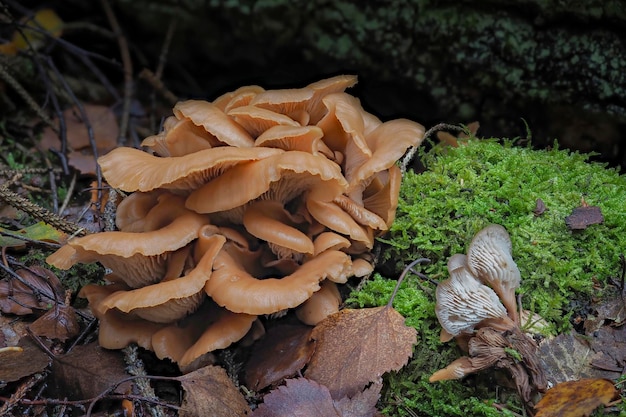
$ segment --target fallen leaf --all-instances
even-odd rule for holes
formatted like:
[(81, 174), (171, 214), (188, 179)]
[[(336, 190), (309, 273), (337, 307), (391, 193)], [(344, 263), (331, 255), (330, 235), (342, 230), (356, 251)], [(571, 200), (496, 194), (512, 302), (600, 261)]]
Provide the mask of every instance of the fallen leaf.
[(7, 55), (14, 55), (20, 50), (24, 50), (29, 48), (38, 49), (44, 45), (48, 37), (57, 38), (61, 36), (63, 27), (63, 22), (53, 10), (48, 8), (44, 8), (36, 12), (33, 17), (24, 17), (20, 22), (22, 26), (20, 30), (16, 30), (12, 35), (10, 42), (0, 45), (0, 53)]
[(603, 223), (604, 219), (601, 210), (598, 206), (581, 206), (573, 209), (572, 214), (565, 218), (565, 222), (570, 230), (584, 230), (590, 225)]
[[(86, 125), (81, 118), (80, 113), (76, 108), (69, 108), (62, 113), (66, 124), (66, 133), (67, 143), (70, 150), (68, 156), (69, 164), (85, 175), (95, 175), (96, 162), (92, 150)], [(103, 155), (117, 146), (117, 141), (119, 134), (119, 126), (112, 110), (108, 106), (85, 104), (84, 109), (93, 132), (93, 136), (99, 156)], [(41, 148), (45, 150), (52, 148), (59, 149), (61, 143), (56, 133), (49, 127), (44, 130), (40, 144)], [(58, 119), (55, 123), (58, 127)]]
[(338, 417), (342, 415), (334, 408), (333, 400), (328, 389), (312, 380), (305, 378), (299, 378), (297, 379), (287, 379), (284, 385), (273, 390), (264, 397), (264, 402), (253, 412), (251, 417), (306, 417), (313, 416)]
[(582, 379), (577, 381), (569, 381), (561, 383), (546, 392), (545, 396), (534, 406), (537, 411), (535, 417), (583, 417), (588, 416), (597, 408), (601, 405), (608, 405), (613, 399), (617, 397), (618, 393), (613, 384), (610, 380), (602, 379)]
[(71, 306), (63, 305), (56, 305), (49, 310), (30, 325), (30, 329), (35, 335), (52, 339), (57, 339), (61, 341), (65, 341), (75, 336), (80, 332), (80, 328), (75, 311)]
[(224, 417), (236, 417), (245, 416), (250, 413), (250, 409), (245, 399), (228, 376), (223, 368), (216, 366), (208, 366), (176, 378), (181, 384), (185, 392), (184, 398), (179, 413), (179, 417), (217, 416)]
[(327, 387), (334, 399), (340, 399), (345, 396), (352, 397), (363, 390), (370, 382), (375, 381), (385, 372), (399, 369), (406, 364), (412, 353), (412, 347), (416, 342), (416, 329), (404, 325), (405, 318), (389, 306), (375, 308), (343, 310), (330, 316), (318, 324), (314, 329), (311, 338), (316, 341), (316, 349), (304, 375)]
[(17, 346), (22, 350), (9, 350), (0, 352), (0, 381), (5, 383), (15, 381), (42, 371), (48, 366), (51, 360), (48, 355), (41, 350), (29, 337), (24, 337), (19, 342)]
[(336, 417), (371, 417), (377, 414), (375, 406), (382, 386), (381, 379), (364, 391), (359, 393), (352, 398), (345, 397), (338, 401), (334, 401), (327, 387), (307, 378), (298, 378), (296, 379), (287, 379), (284, 385), (273, 390), (264, 397), (264, 402), (253, 412), (251, 417), (306, 417), (313, 416)]
[[(52, 366), (51, 379), (50, 385), (52, 392), (61, 398), (66, 397), (71, 400), (89, 399), (95, 397), (124, 379), (129, 377), (125, 370), (125, 365), (120, 351), (114, 351), (103, 349), (95, 342), (89, 344), (76, 346), (72, 351), (55, 359)], [(131, 382), (127, 381), (113, 389), (114, 393), (124, 394), (130, 392)]]
[(256, 391), (260, 390), (268, 386), (280, 383), (284, 379), (296, 375), (309, 361), (314, 351), (314, 344), (310, 339), (311, 327), (300, 325), (279, 325), (268, 330), (265, 336), (253, 346), (251, 358), (246, 365), (245, 372), (246, 386)]
[[(54, 243), (60, 243), (68, 237), (65, 233), (61, 232), (44, 222), (39, 222), (17, 231), (8, 230), (0, 227), (0, 232), (8, 232), (14, 235), (21, 235), (32, 240)], [(20, 248), (26, 246), (26, 241), (14, 238), (0, 233), (0, 246), (3, 247)]]
[(32, 314), (36, 310), (46, 310), (50, 308), (55, 300), (63, 300), (63, 287), (56, 275), (49, 270), (37, 266), (33, 266), (28, 269), (20, 269), (15, 272), (22, 278), (22, 282), (16, 278), (10, 277), (0, 280), (0, 310), (6, 314), (14, 314), (21, 315)]
[(539, 198), (539, 199), (536, 200), (536, 205), (533, 211), (534, 215), (537, 216), (537, 217), (542, 215), (547, 209), (547, 208), (543, 200)]
[(626, 326), (615, 327), (609, 326), (604, 326), (583, 337), (574, 332), (560, 335), (548, 341), (544, 341), (540, 346), (540, 353), (548, 379), (555, 383), (584, 378), (597, 378), (614, 379), (619, 377), (623, 371), (623, 365), (626, 361)]
[(379, 380), (373, 383), (363, 391), (351, 398), (345, 397), (338, 401), (335, 401), (335, 406), (339, 413), (343, 417), (367, 417), (379, 415), (376, 409), (376, 405), (380, 396), (380, 392), (382, 388), (382, 377)]

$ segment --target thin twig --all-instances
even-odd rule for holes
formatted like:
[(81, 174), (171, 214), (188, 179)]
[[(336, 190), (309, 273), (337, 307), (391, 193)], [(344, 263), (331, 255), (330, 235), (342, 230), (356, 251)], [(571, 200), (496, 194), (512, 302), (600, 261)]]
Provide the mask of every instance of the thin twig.
[[(443, 123), (439, 123), (428, 130), (424, 133), (423, 141), (428, 139), (432, 134), (442, 130), (451, 130), (460, 132), (464, 130), (460, 126)], [(411, 147), (407, 153), (402, 159), (400, 166), (402, 174), (403, 175), (405, 174), (409, 165), (413, 159), (419, 147)]]
[(54, 243), (43, 241), (32, 239), (26, 236), (15, 233), (5, 230), (0, 230), (0, 235), (2, 235), (30, 243), (35, 245), (39, 245), (49, 247), (47, 248), (57, 249), (61, 247), (61, 245)]
[(414, 265), (430, 263), (430, 259), (426, 258), (420, 258), (411, 262), (403, 271), (398, 279), (397, 283), (391, 296), (387, 304), (388, 307), (392, 307), (393, 301), (400, 287), (400, 286), (408, 272), (413, 270)]
[(118, 144), (125, 145), (128, 130), (130, 115), (130, 110), (133, 86), (133, 67), (127, 41), (124, 35), (108, 0), (101, 0), (100, 2), (104, 10), (110, 25), (117, 39), (120, 51), (123, 66), (124, 80), (124, 96), (122, 112), (120, 120)]
[(61, 207), (58, 213), (62, 216), (70, 201), (73, 195), (77, 180), (77, 175), (76, 171), (73, 172), (72, 178), (65, 197)]

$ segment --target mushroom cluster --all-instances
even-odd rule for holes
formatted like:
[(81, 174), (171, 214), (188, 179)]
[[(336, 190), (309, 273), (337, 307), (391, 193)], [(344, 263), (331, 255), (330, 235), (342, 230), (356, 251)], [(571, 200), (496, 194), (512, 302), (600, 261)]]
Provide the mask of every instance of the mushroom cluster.
[(73, 239), (47, 259), (49, 263), (65, 270), (78, 262), (99, 262), (112, 272), (106, 277), (110, 285), (87, 285), (81, 292), (100, 321), (99, 341), (104, 348), (121, 348), (133, 342), (185, 367), (208, 353), (238, 341), (259, 324), (258, 318), (296, 307), (299, 319), (312, 325), (338, 309), (340, 298), (336, 287), (352, 276), (364, 276), (372, 270), (370, 251), (375, 237), (385, 232), (395, 218), (401, 175), (396, 163), (409, 147), (420, 145), (425, 130), (420, 124), (404, 119), (383, 122), (364, 110), (357, 99), (343, 91), (357, 82), (355, 76), (336, 76), (298, 89), (266, 90), (258, 86), (245, 86), (211, 101), (192, 100), (177, 103), (160, 133), (145, 139), (142, 144), (149, 152), (121, 147), (98, 159), (108, 185), (132, 193), (119, 204), (116, 215), (117, 230)]
[(472, 240), (466, 255), (456, 253), (448, 261), (449, 278), (439, 283), (436, 290), (436, 315), (442, 327), (440, 340), (445, 342), (455, 338), (459, 344), (469, 355), (456, 360), (430, 377), (431, 382), (461, 378), (469, 374), (492, 367), (506, 369), (512, 376), (519, 394), (528, 404), (534, 391), (544, 391), (548, 385), (536, 354), (537, 348), (536, 342), (520, 330), (515, 293), (520, 284), (521, 278), (519, 270), (512, 257), (512, 247), (510, 237), (505, 228), (492, 223), (477, 233)]

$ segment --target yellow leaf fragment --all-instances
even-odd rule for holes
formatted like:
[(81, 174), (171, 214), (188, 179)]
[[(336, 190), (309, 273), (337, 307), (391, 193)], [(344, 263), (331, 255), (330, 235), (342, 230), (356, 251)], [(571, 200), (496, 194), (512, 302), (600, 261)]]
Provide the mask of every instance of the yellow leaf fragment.
[(583, 417), (588, 416), (597, 408), (601, 405), (608, 405), (618, 394), (614, 384), (610, 380), (597, 378), (597, 379), (588, 378), (575, 381), (569, 381), (557, 384), (556, 386), (547, 391), (543, 398), (534, 406), (537, 411), (535, 417)]

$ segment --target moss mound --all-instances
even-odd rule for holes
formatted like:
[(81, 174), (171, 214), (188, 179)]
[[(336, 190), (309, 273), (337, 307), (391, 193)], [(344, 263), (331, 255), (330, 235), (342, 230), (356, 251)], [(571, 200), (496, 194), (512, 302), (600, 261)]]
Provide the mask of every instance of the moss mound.
[[(438, 280), (447, 278), (446, 262), (453, 253), (465, 253), (473, 235), (489, 223), (501, 224), (510, 232), (514, 256), (522, 275), (521, 294), (524, 308), (538, 313), (550, 323), (552, 332), (561, 332), (571, 328), (570, 316), (580, 313), (593, 293), (605, 288), (608, 278), (621, 275), (619, 255), (626, 252), (626, 177), (601, 164), (587, 162), (589, 156), (556, 149), (539, 151), (515, 146), (509, 141), (502, 144), (494, 140), (472, 139), (455, 148), (437, 148), (422, 157), (428, 170), (420, 174), (407, 172), (403, 180), (397, 218), (388, 236), (381, 240), (385, 245), (382, 261), (392, 266), (396, 275), (412, 260), (423, 257), (431, 259), (431, 264), (419, 267), (430, 278)], [(438, 341), (439, 327), (434, 314), (434, 285), (413, 275), (403, 285), (394, 303), (395, 307), (419, 333), (420, 340), (412, 361), (401, 373), (388, 378), (388, 388), (382, 399), (387, 413), (394, 415), (411, 415), (407, 410), (430, 416), (453, 415), (503, 415), (483, 400), (496, 399), (495, 384), (483, 389), (484, 384), (472, 385), (472, 380), (428, 384), (428, 376), (460, 355), (455, 347)], [(349, 302), (362, 307), (383, 305), (387, 302), (396, 281), (377, 276), (359, 291), (352, 294)], [(604, 223), (591, 225), (585, 230), (571, 231), (564, 219), (582, 204), (599, 207), (604, 217)], [(539, 198), (547, 209), (540, 216), (534, 213)]]

